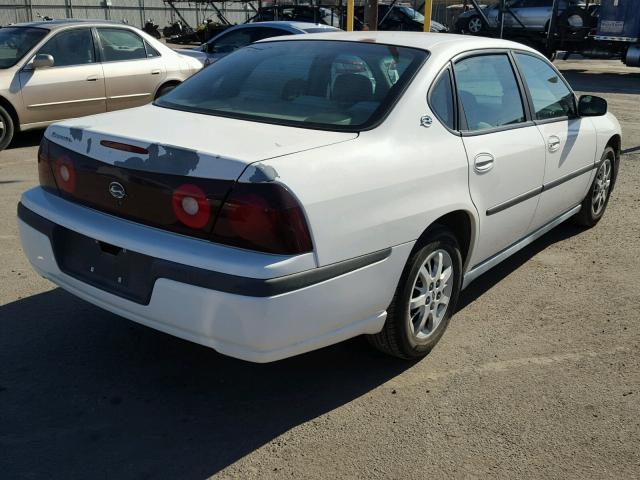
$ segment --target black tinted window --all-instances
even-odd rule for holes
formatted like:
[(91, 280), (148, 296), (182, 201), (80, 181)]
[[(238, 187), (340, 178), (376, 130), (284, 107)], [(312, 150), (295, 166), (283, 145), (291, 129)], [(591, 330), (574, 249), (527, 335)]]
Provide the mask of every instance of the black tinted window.
[(507, 54), (496, 54), (494, 55), (483, 55), (462, 60), (456, 63), (454, 67), (458, 94), (466, 118), (468, 130), (476, 131), (520, 123), (525, 121), (523, 104), (516, 79)]
[(86, 28), (63, 31), (58, 33), (45, 44), (38, 52), (38, 54), (47, 54), (53, 56), (55, 67), (89, 64), (96, 61), (92, 34), (90, 29)]
[(430, 99), (432, 108), (437, 117), (450, 129), (454, 129), (454, 110), (453, 95), (449, 70), (447, 69), (440, 76), (432, 88)]
[(98, 29), (98, 32), (102, 46), (105, 61), (122, 61), (148, 58), (144, 43), (141, 37), (128, 30), (122, 29)]
[(157, 105), (201, 113), (315, 128), (356, 131), (372, 123), (386, 113), (426, 58), (427, 53), (416, 49), (369, 43), (309, 40), (305, 41), (292, 40), (257, 43), (222, 58), (157, 101)]
[(238, 29), (227, 33), (218, 38), (211, 44), (215, 45), (215, 53), (230, 53), (237, 49), (241, 48), (253, 42), (252, 37), (251, 28), (244, 28), (242, 29)]
[(293, 34), (285, 30), (274, 28), (257, 27), (251, 29), (252, 31), (251, 41), (254, 42), (267, 38)]
[(516, 54), (517, 61), (530, 93), (533, 102), (536, 119), (540, 120), (565, 117), (572, 117), (576, 115), (575, 99), (572, 93), (558, 74), (546, 61), (526, 54)]

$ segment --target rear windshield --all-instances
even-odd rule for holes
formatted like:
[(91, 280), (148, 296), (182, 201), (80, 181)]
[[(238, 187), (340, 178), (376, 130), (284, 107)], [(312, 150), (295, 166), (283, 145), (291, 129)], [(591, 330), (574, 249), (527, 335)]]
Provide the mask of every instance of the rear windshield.
[(0, 69), (8, 68), (13, 66), (43, 38), (47, 35), (48, 30), (39, 28), (23, 27), (5, 27), (0, 29)]
[(371, 126), (385, 116), (428, 55), (424, 50), (370, 43), (307, 40), (265, 42), (250, 45), (214, 63), (155, 102), (159, 106), (206, 114), (312, 128), (346, 131), (357, 131)]

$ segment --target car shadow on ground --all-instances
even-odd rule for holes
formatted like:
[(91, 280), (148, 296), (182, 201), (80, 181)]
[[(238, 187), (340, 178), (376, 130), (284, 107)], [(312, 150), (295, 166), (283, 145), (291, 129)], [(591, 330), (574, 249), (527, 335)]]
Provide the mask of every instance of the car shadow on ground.
[(33, 130), (29, 130), (25, 132), (20, 132), (16, 133), (10, 144), (6, 149), (8, 150), (13, 149), (29, 147), (38, 146), (40, 143), (45, 130), (43, 129), (37, 129)]
[(467, 306), (479, 298), (486, 292), (492, 288), (536, 255), (552, 245), (570, 238), (583, 232), (584, 228), (575, 225), (569, 221), (567, 221), (544, 235), (534, 242), (500, 263), (470, 284), (465, 290), (461, 292), (457, 307), (457, 311), (463, 310)]
[[(413, 366), (373, 351), (361, 337), (315, 352), (267, 365), (251, 364), (219, 355), (214, 351), (146, 328), (85, 303), (59, 288), (0, 306), (0, 464), (7, 478), (166, 478), (199, 479), (212, 475), (299, 424), (311, 421), (323, 426), (318, 417), (371, 391)], [(473, 283), (461, 296), (461, 310), (542, 250), (582, 231), (568, 223), (550, 232)]]
[(596, 93), (640, 94), (640, 73), (636, 72), (623, 73), (619, 72), (611, 73), (578, 69), (562, 69), (562, 63), (556, 64), (573, 89), (577, 91)]
[(149, 329), (94, 307), (57, 288), (0, 307), (0, 464), (3, 478), (158, 478), (203, 479), (215, 473), (292, 428), (307, 421), (317, 421), (321, 431), (323, 422), (314, 419), (367, 393), (411, 367), (412, 363), (389, 358), (370, 349), (363, 337), (274, 364), (253, 364), (221, 356), (212, 350)]

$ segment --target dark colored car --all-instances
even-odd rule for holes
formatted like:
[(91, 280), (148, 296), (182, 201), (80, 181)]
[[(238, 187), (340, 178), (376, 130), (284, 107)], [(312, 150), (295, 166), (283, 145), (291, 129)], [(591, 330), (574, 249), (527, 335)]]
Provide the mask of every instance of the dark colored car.
[[(378, 17), (378, 30), (387, 31), (423, 31), (425, 18), (422, 13), (408, 6), (395, 4), (390, 5), (386, 4), (379, 4)], [(447, 32), (448, 28), (444, 25), (438, 22), (431, 20), (430, 32), (442, 33)], [(356, 19), (356, 29), (361, 29), (362, 21), (364, 17), (364, 7), (356, 7), (355, 11)]]
[(271, 37), (290, 35), (339, 31), (339, 29), (326, 25), (302, 22), (280, 21), (260, 22), (242, 24), (228, 28), (207, 42), (193, 49), (178, 50), (181, 54), (197, 58), (206, 66), (229, 54), (238, 49), (260, 40)]

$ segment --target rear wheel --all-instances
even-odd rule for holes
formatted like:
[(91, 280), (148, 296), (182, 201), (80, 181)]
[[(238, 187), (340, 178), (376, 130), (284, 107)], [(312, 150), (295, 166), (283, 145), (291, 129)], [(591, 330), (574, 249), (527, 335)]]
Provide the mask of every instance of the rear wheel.
[(591, 227), (596, 225), (603, 215), (608, 203), (610, 195), (614, 171), (615, 152), (612, 147), (607, 147), (603, 154), (601, 163), (596, 172), (596, 174), (591, 186), (585, 198), (582, 203), (580, 212), (575, 217), (575, 222), (582, 226)]
[(405, 359), (417, 359), (426, 356), (442, 336), (455, 309), (461, 286), (462, 276), (462, 261), (458, 242), (449, 230), (438, 226), (433, 229), (424, 246), (413, 253), (407, 262), (392, 302), (387, 312), (387, 318), (382, 331), (377, 334), (367, 336), (370, 342), (375, 347), (388, 354)]
[(0, 106), (0, 151), (5, 149), (10, 143), (13, 137), (15, 128), (13, 119), (6, 109)]

